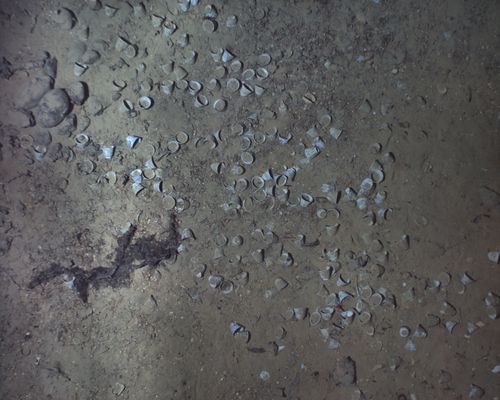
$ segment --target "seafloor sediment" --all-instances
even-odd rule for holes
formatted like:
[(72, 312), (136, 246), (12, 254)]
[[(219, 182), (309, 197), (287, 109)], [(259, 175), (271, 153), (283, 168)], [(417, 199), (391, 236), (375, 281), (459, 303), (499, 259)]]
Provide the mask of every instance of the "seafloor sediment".
[(499, 399), (500, 238), (499, 126), (500, 6), (496, 1), (277, 1), (99, 0), (21, 1), (0, 3), (0, 399), (321, 399)]

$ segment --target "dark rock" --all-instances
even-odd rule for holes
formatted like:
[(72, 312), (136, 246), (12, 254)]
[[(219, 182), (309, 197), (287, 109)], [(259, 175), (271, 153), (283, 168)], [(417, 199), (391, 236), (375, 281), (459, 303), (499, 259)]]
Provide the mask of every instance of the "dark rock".
[(54, 89), (45, 94), (39, 103), (34, 113), (36, 121), (43, 127), (48, 128), (57, 126), (64, 118), (68, 113), (70, 109), (70, 104), (69, 97), (63, 89)]
[(54, 84), (54, 80), (49, 76), (41, 76), (33, 79), (29, 82), (25, 91), (21, 95), (17, 102), (20, 108), (31, 109), (35, 107), (39, 102), (44, 95), (52, 89)]
[(77, 123), (77, 119), (75, 115), (76, 114), (70, 113), (72, 114), (67, 115), (63, 121), (58, 125), (55, 131), (56, 134), (62, 136), (71, 136), (71, 134), (75, 131)]
[(67, 93), (73, 103), (77, 105), (82, 105), (85, 101), (88, 96), (88, 89), (86, 84), (82, 82), (78, 81), (73, 83), (67, 88)]

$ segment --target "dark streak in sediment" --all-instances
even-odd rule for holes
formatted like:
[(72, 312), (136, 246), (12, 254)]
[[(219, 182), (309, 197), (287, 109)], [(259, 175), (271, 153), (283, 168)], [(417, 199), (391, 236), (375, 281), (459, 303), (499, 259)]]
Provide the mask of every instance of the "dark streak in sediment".
[(166, 230), (158, 237), (154, 235), (142, 237), (133, 241), (138, 228), (133, 225), (122, 235), (118, 238), (112, 267), (106, 267), (98, 266), (89, 270), (85, 270), (77, 266), (65, 267), (53, 262), (49, 268), (36, 274), (27, 286), (32, 289), (65, 274), (74, 278), (74, 286), (79, 296), (83, 302), (87, 302), (89, 287), (91, 286), (97, 289), (104, 287), (122, 287), (130, 285), (130, 275), (134, 270), (148, 266), (156, 267), (161, 261), (171, 259), (176, 256), (177, 248), (180, 242), (176, 217), (172, 215)]

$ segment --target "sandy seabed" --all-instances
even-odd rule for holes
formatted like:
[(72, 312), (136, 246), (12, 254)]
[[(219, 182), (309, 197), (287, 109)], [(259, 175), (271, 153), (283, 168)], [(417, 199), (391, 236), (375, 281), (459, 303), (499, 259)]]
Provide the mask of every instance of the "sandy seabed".
[(403, 400), (500, 398), (500, 265), (500, 41), (500, 4), (496, 1), (305, 1), (238, 1), (116, 0), (0, 1), (0, 399), (18, 399), (180, 399)]

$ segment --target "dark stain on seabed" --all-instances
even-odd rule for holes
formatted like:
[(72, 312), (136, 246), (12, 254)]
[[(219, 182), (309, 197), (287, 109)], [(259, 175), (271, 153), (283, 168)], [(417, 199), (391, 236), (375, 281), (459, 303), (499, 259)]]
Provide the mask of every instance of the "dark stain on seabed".
[(170, 259), (176, 256), (176, 252), (180, 242), (180, 236), (178, 232), (178, 224), (173, 214), (167, 228), (160, 236), (165, 238), (159, 240), (156, 234), (139, 238), (134, 241), (134, 237), (137, 231), (137, 226), (133, 225), (122, 235), (118, 237), (113, 264), (110, 268), (99, 266), (86, 271), (78, 266), (66, 267), (52, 262), (49, 268), (36, 274), (29, 283), (28, 288), (32, 289), (65, 274), (74, 278), (73, 284), (81, 300), (86, 303), (88, 299), (89, 286), (98, 289), (104, 287), (124, 287), (130, 285), (130, 276), (133, 271), (147, 266), (156, 267), (161, 261)]

